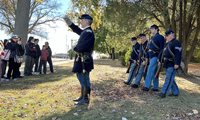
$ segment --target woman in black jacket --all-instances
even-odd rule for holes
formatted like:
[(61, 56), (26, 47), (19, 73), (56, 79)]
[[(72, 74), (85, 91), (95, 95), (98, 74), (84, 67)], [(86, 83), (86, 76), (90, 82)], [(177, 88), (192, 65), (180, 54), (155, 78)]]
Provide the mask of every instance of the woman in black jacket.
[[(7, 60), (2, 59), (1, 67), (2, 71), (2, 72), (1, 78), (7, 78), (5, 77), (4, 76), (6, 72), (7, 62)], [(7, 49), (7, 43), (10, 41), (8, 39), (4, 39), (4, 50)]]
[(13, 35), (11, 36), (11, 40), (7, 45), (7, 47), (10, 51), (11, 49), (11, 52), (9, 60), (9, 67), (7, 75), (6, 81), (10, 81), (9, 80), (11, 77), (11, 72), (12, 74), (12, 78), (14, 81), (18, 79), (16, 79), (17, 63), (14, 62), (14, 58), (16, 55), (16, 48), (19, 44), (17, 42), (19, 38), (17, 35)]
[(36, 56), (34, 60), (35, 67), (34, 71), (35, 73), (33, 74), (38, 75), (37, 71), (38, 73), (38, 66), (39, 58), (41, 55), (40, 47), (38, 43), (39, 41), (39, 39), (35, 39), (35, 43), (34, 41), (36, 50)]
[(25, 63), (24, 74), (25, 76), (29, 76), (32, 75), (32, 70), (34, 63), (34, 59), (36, 56), (36, 49), (34, 43), (34, 37), (29, 37), (29, 39), (26, 45), (25, 46), (26, 51), (25, 55), (26, 55)]
[[(19, 44), (16, 49), (16, 55), (19, 56), (23, 56), (25, 52), (23, 44), (21, 42), (21, 37), (18, 41), (18, 45)], [(23, 78), (21, 75), (20, 70), (19, 70), (21, 66), (21, 63), (17, 63), (17, 67), (16, 76), (18, 78)]]

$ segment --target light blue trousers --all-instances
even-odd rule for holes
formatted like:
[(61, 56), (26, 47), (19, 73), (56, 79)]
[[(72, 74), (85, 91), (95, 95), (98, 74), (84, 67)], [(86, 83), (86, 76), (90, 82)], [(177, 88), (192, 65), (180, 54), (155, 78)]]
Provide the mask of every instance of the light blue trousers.
[(141, 66), (139, 72), (136, 77), (134, 84), (139, 85), (140, 85), (140, 82), (142, 78), (143, 76), (145, 81), (146, 77), (146, 74), (148, 73), (144, 73), (144, 69), (145, 67), (141, 62)]
[(158, 57), (154, 57), (150, 59), (150, 63), (147, 74), (145, 81), (145, 87), (150, 88), (150, 86), (153, 78), (153, 89), (158, 89), (159, 87), (159, 79), (154, 77), (156, 76), (155, 75), (157, 71), (157, 63), (158, 65), (157, 61)]
[[(84, 76), (83, 75), (85, 74), (81, 73), (76, 73), (78, 79), (81, 85), (85, 88), (86, 88), (85, 81), (84, 80)], [(86, 79), (86, 81), (88, 89), (90, 89), (91, 84), (90, 83), (89, 73), (85, 73)]]
[(166, 96), (169, 92), (171, 88), (171, 90), (172, 94), (177, 95), (181, 94), (180, 93), (177, 85), (174, 79), (176, 75), (177, 71), (178, 70), (174, 69), (174, 67), (170, 67), (166, 69), (166, 74), (165, 83), (163, 85), (161, 93), (165, 94)]
[(131, 71), (129, 73), (129, 77), (127, 81), (127, 84), (128, 82), (130, 85), (133, 80), (136, 74), (137, 69), (137, 65), (134, 63), (132, 63)]

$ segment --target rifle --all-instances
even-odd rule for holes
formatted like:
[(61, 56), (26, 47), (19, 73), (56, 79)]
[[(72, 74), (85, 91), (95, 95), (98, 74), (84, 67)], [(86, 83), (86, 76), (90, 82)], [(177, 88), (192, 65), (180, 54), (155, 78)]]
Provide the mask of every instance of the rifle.
[(137, 66), (136, 76), (138, 73), (139, 73), (141, 61), (141, 49), (142, 45), (140, 45), (139, 57), (139, 61), (137, 63), (138, 68)]
[(130, 60), (130, 63), (128, 68), (126, 72), (127, 73), (129, 73), (132, 63), (132, 60)]
[(160, 70), (161, 72), (162, 63), (161, 61), (161, 64), (160, 64), (158, 69), (155, 75), (155, 78), (159, 78)]
[[(147, 58), (146, 64), (144, 68), (144, 71), (142, 72), (147, 73), (148, 69), (149, 62)], [(149, 40), (147, 44), (146, 49), (148, 49), (148, 47), (150, 43), (149, 44), (151, 37), (150, 39), (150, 35), (151, 33), (149, 28)], [(145, 54), (145, 51), (144, 52)]]
[(148, 69), (149, 62), (147, 58), (146, 64), (144, 68), (144, 73), (147, 73)]
[(164, 50), (163, 48), (161, 59), (161, 63), (160, 61), (161, 64), (157, 67), (159, 67), (155, 75), (155, 78), (159, 78), (159, 75), (161, 70), (163, 59), (163, 54)]

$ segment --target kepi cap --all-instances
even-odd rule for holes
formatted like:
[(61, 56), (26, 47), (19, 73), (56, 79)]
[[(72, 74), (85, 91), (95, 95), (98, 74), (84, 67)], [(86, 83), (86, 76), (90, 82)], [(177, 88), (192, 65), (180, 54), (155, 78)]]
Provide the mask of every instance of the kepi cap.
[(169, 36), (167, 35), (172, 34), (175, 32), (171, 30), (168, 30), (165, 32), (165, 36)]
[(78, 18), (81, 19), (88, 19), (93, 21), (93, 19), (90, 15), (86, 14), (84, 14), (80, 17)]
[(139, 37), (141, 37), (145, 36), (146, 38), (146, 35), (142, 33), (143, 34), (139, 34)]
[(159, 29), (157, 25), (155, 25), (155, 24), (151, 26), (150, 29), (152, 28)]
[(133, 37), (132, 36), (131, 41), (137, 40), (137, 38), (135, 37)]

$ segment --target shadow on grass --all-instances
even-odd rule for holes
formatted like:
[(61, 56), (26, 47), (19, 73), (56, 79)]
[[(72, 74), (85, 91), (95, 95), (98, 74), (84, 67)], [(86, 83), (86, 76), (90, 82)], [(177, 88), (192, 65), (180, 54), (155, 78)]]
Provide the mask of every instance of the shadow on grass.
[(200, 85), (200, 76), (191, 74), (186, 75), (182, 74), (178, 74), (177, 76), (181, 78), (186, 79), (191, 82), (198, 85), (199, 87)]
[[(60, 114), (52, 114), (48, 116), (41, 118), (41, 120), (49, 120), (55, 117), (61, 118), (63, 120), (91, 120), (110, 119), (121, 120), (123, 116), (128, 119), (135, 119), (139, 120), (148, 119), (154, 120), (167, 119), (165, 118), (172, 119), (196, 119), (200, 118), (200, 116), (196, 115), (188, 115), (188, 113), (191, 113), (193, 109), (200, 111), (199, 93), (192, 93), (184, 89), (180, 89), (180, 96), (176, 97), (167, 97), (163, 99), (159, 98), (157, 95), (158, 92), (144, 92), (140, 89), (144, 86), (144, 82), (142, 79), (141, 85), (136, 89), (126, 85), (124, 85), (121, 79), (114, 79), (110, 78), (105, 81), (103, 80), (92, 83), (92, 94), (90, 104), (90, 110), (87, 105), (79, 106), (72, 106), (70, 110), (66, 113)], [(78, 115), (74, 115), (75, 112)], [(161, 87), (160, 90), (161, 92)]]
[[(181, 94), (177, 97), (167, 97), (162, 99), (156, 94), (159, 92), (144, 92), (140, 89), (145, 85), (143, 79), (139, 88), (135, 89), (129, 86), (123, 84), (124, 79), (128, 78), (118, 78), (114, 79), (110, 77), (106, 78), (105, 74), (105, 78), (101, 78), (90, 82), (92, 82), (92, 98), (90, 102), (90, 109), (87, 110), (88, 106), (71, 106), (70, 110), (66, 113), (60, 114), (52, 114), (48, 116), (42, 117), (41, 120), (48, 120), (56, 117), (60, 118), (64, 120), (97, 120), (106, 119), (113, 120), (111, 119), (120, 120), (124, 117), (128, 119), (134, 119), (141, 120), (148, 119), (152, 120), (171, 119), (199, 119), (200, 116), (192, 114), (192, 115), (187, 113), (194, 113), (191, 111), (195, 109), (200, 112), (200, 101), (199, 103), (200, 95), (200, 90), (196, 91), (194, 90), (190, 91), (183, 88), (183, 89), (179, 88)], [(119, 61), (106, 60), (94, 60), (94, 63), (100, 65), (107, 65), (113, 67), (122, 67)], [(192, 76), (178, 75), (177, 76), (192, 82), (199, 86), (200, 82), (196, 76)], [(160, 81), (165, 81), (165, 72), (160, 73)], [(185, 84), (180, 82), (178, 84), (183, 84), (187, 87), (191, 87)], [(159, 93), (163, 86), (160, 84)], [(110, 73), (116, 75), (121, 71), (115, 72), (117, 73)], [(79, 115), (74, 115), (75, 112)]]
[[(119, 70), (113, 73), (111, 69), (113, 68), (109, 69), (111, 72), (106, 73), (101, 77), (94, 78), (91, 82), (92, 84), (92, 92), (90, 104), (88, 110), (88, 106), (70, 106), (66, 108), (67, 110), (62, 113), (49, 113), (38, 119), (43, 120), (51, 120), (56, 117), (65, 120), (100, 120), (98, 119), (121, 120), (123, 116), (128, 119), (147, 120), (145, 119), (156, 120), (162, 120), (167, 118), (172, 119), (193, 119), (198, 118), (194, 115), (187, 116), (189, 115), (186, 113), (192, 113), (193, 108), (200, 111), (200, 105), (199, 101), (200, 97), (199, 91), (189, 91), (184, 89), (180, 89), (181, 96), (175, 97), (167, 97), (161, 100), (156, 94), (156, 92), (144, 92), (140, 89), (145, 85), (143, 79), (138, 89), (134, 89), (129, 86), (123, 84), (123, 80), (128, 78), (121, 78), (117, 75), (123, 72)], [(70, 68), (64, 66), (60, 66), (55, 68), (55, 73), (46, 75), (26, 77), (15, 82), (8, 82), (3, 85), (4, 88), (0, 88), (0, 90), (7, 89), (27, 89), (36, 85), (42, 83), (54, 82), (60, 80), (65, 77), (73, 75)], [(111, 61), (99, 61), (95, 61), (96, 64), (103, 65), (109, 65), (113, 67), (120, 67), (119, 62)], [(161, 73), (160, 78), (163, 82), (165, 73)], [(66, 95), (66, 103), (70, 101)], [(98, 74), (102, 74), (103, 68)], [(188, 80), (192, 79), (189, 76), (187, 79)], [(70, 92), (69, 88), (66, 92)], [(114, 75), (114, 78), (109, 77)], [(74, 99), (78, 96), (73, 96)], [(79, 115), (74, 115), (75, 112)], [(80, 89), (75, 88), (76, 91)], [(55, 108), (60, 110), (62, 108)], [(162, 87), (162, 85), (159, 86)]]
[(124, 68), (128, 66), (122, 66), (119, 61), (120, 60), (94, 60), (94, 64), (103, 65), (107, 65), (113, 67), (124, 67)]
[(3, 84), (4, 85), (0, 86), (0, 90), (4, 90), (19, 89), (28, 89), (32, 87), (34, 87), (34, 85), (40, 84), (42, 83), (55, 82), (60, 80), (65, 77), (68, 77), (74, 74), (74, 73), (71, 72), (72, 68), (70, 67), (66, 68), (68, 67), (62, 66), (55, 66), (54, 69), (54, 73), (47, 72), (47, 73), (45, 76), (44, 74), (29, 76), (24, 76), (24, 78), (21, 78), (17, 79), (17, 81), (10, 80), (9, 82), (4, 81), (2, 82)]

